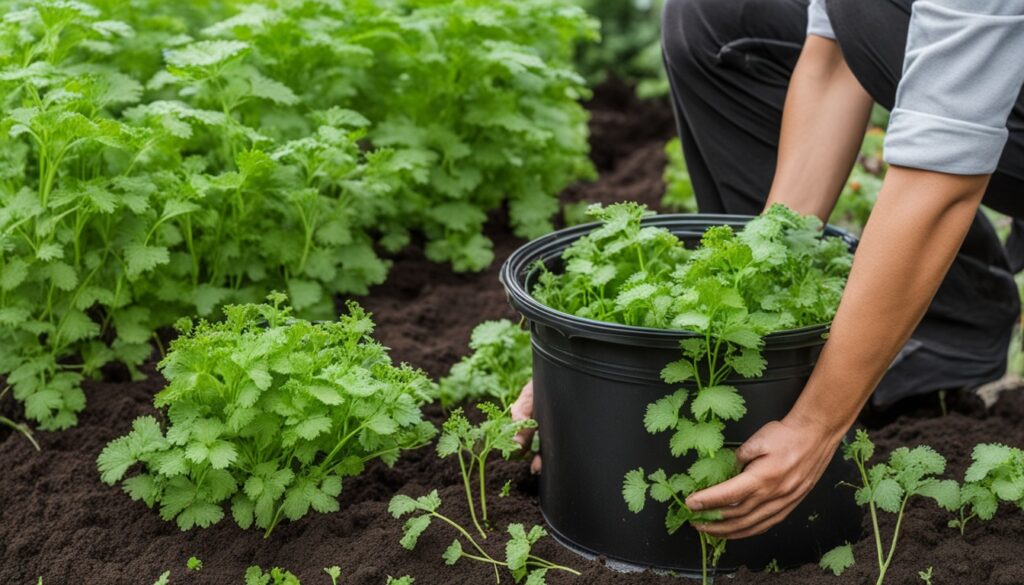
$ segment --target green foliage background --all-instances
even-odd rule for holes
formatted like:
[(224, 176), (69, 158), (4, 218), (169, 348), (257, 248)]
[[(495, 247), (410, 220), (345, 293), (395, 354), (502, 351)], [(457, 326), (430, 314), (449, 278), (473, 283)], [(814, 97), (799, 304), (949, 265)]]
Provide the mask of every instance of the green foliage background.
[(557, 194), (569, 182), (591, 175), (584, 111), (577, 101), (588, 89), (571, 67), (576, 45), (596, 36), (596, 23), (570, 0), (321, 0), (208, 2), (0, 0), (0, 238), (0, 369), (29, 418), (46, 430), (69, 427), (85, 404), (80, 383), (114, 360), (134, 368), (150, 356), (153, 332), (182, 315), (214, 316), (221, 304), (259, 301), (270, 290), (287, 290), (296, 309), (306, 316), (332, 316), (335, 293), (362, 294), (385, 279), (391, 264), (381, 256), (406, 246), (415, 232), (425, 236), (427, 256), (462, 270), (480, 270), (492, 261), (491, 243), (481, 232), (488, 211), (506, 204), (515, 233), (531, 238), (551, 229)]

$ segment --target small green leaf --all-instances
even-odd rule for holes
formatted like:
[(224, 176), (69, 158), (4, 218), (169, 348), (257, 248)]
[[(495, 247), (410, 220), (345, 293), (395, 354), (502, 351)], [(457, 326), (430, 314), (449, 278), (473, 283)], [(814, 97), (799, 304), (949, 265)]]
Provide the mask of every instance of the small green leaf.
[(847, 544), (839, 546), (827, 552), (821, 559), (819, 564), (821, 568), (827, 571), (831, 571), (835, 576), (840, 576), (845, 570), (854, 565), (854, 559), (852, 547), (848, 542)]
[(446, 565), (453, 565), (462, 557), (463, 551), (461, 544), (456, 538), (442, 555)]
[(625, 476), (622, 490), (622, 494), (628, 508), (631, 512), (638, 513), (642, 511), (645, 505), (649, 485), (648, 485), (642, 468), (629, 471)]
[(414, 517), (408, 520), (403, 527), (403, 536), (400, 541), (401, 546), (409, 550), (413, 550), (417, 543), (419, 537), (431, 523), (431, 517), (425, 514), (423, 515)]

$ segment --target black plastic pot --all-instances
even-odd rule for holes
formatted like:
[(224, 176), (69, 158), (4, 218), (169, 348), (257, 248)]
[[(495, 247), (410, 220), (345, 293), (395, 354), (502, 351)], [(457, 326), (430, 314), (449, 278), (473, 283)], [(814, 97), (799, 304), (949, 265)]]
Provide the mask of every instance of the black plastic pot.
[[(532, 331), (535, 415), (539, 425), (544, 463), (540, 481), (541, 508), (553, 535), (566, 546), (584, 554), (600, 555), (626, 564), (694, 574), (700, 573), (701, 557), (696, 532), (685, 528), (670, 536), (665, 529), (665, 506), (649, 501), (640, 515), (628, 511), (621, 494), (623, 476), (632, 469), (684, 471), (693, 460), (671, 457), (666, 434), (647, 434), (642, 422), (646, 406), (674, 389), (658, 378), (663, 365), (679, 358), (679, 342), (691, 333), (620, 325), (576, 317), (544, 306), (529, 294), (536, 276), (535, 263), (539, 261), (555, 272), (561, 270), (560, 255), (570, 244), (599, 224), (588, 224), (555, 232), (526, 244), (511, 255), (499, 274), (512, 306), (528, 319)], [(836, 487), (837, 482), (854, 480), (855, 469), (837, 454), (817, 486), (787, 519), (763, 535), (730, 543), (719, 565), (719, 572), (729, 572), (742, 565), (757, 569), (774, 561), (783, 567), (817, 561), (823, 553), (845, 541), (856, 541), (861, 531), (861, 514), (850, 490)], [(730, 380), (746, 399), (748, 412), (742, 421), (730, 424), (725, 430), (727, 444), (737, 446), (765, 423), (782, 418), (798, 398), (822, 348), (827, 324), (771, 334), (766, 339), (764, 355), (768, 363), (763, 378)], [(643, 223), (667, 228), (692, 247), (709, 226), (727, 224), (740, 229), (751, 217), (726, 215), (659, 215), (646, 219)], [(825, 233), (846, 239), (852, 250), (857, 240), (830, 226)]]

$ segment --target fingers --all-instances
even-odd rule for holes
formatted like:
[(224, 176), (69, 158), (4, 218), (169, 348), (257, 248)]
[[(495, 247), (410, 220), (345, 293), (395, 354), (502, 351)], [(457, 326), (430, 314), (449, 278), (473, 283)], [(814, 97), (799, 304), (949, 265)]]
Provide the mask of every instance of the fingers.
[[(533, 412), (533, 382), (531, 379), (524, 387), (516, 401), (511, 405), (510, 413), (514, 421), (521, 421), (531, 419)], [(514, 439), (523, 449), (528, 449), (532, 441), (535, 428), (524, 428), (517, 433)], [(537, 475), (540, 471), (540, 460), (538, 455), (531, 465), (531, 472)]]
[(728, 530), (718, 530), (717, 523), (708, 524), (703, 527), (699, 528), (702, 532), (730, 540), (735, 540), (745, 538), (762, 534), (770, 529), (785, 519), (794, 510), (801, 500), (799, 497), (783, 505), (774, 513), (766, 515), (753, 521), (751, 525)]
[(741, 445), (736, 451), (737, 464), (742, 468), (754, 460), (769, 453), (768, 442), (763, 437), (769, 434), (774, 430), (771, 426), (780, 424), (774, 421), (768, 423)]
[(732, 479), (692, 494), (686, 500), (686, 505), (692, 510), (697, 511), (724, 508), (738, 504), (753, 494), (760, 485), (760, 479), (752, 473), (742, 473)]
[(698, 526), (699, 530), (713, 536), (722, 537), (729, 537), (733, 535), (759, 525), (767, 519), (775, 516), (789, 505), (789, 500), (785, 498), (778, 498), (765, 501), (761, 500), (753, 503), (752, 510), (747, 514), (732, 518), (713, 522), (705, 523)]
[(519, 396), (509, 409), (513, 420), (519, 421), (528, 419), (532, 417), (533, 409), (533, 382), (531, 379), (523, 388)]

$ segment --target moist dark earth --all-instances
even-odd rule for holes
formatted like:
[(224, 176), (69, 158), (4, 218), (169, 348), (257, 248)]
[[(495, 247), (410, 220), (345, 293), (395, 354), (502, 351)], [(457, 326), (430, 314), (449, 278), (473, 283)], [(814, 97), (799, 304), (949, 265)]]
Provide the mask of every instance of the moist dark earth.
[[(430, 448), (407, 454), (392, 470), (376, 463), (363, 476), (346, 481), (338, 514), (315, 514), (279, 527), (267, 541), (258, 530), (243, 531), (228, 519), (209, 529), (183, 532), (122, 492), (99, 482), (94, 460), (106, 442), (126, 432), (135, 416), (153, 413), (152, 398), (163, 382), (151, 363), (146, 382), (131, 382), (115, 369), (103, 381), (86, 384), (89, 404), (76, 428), (58, 433), (40, 433), (41, 453), (36, 453), (22, 437), (0, 429), (0, 585), (34, 585), (41, 575), (47, 585), (151, 585), (164, 570), (171, 570), (171, 583), (239, 584), (248, 565), (281, 566), (295, 573), (305, 585), (329, 584), (322, 567), (340, 565), (343, 585), (383, 585), (388, 576), (413, 575), (418, 585), (493, 583), (494, 573), (488, 567), (463, 560), (455, 567), (444, 566), (440, 556), (455, 535), (444, 526), (431, 526), (412, 553), (398, 546), (402, 524), (386, 514), (387, 503), (396, 492), (417, 496), (439, 488), (445, 512), (469, 525), (459, 477), (449, 461), (439, 460)], [(506, 231), (499, 211), (487, 229), (495, 243), (496, 261), (490, 270), (477, 274), (453, 274), (449, 268), (426, 261), (416, 245), (396, 257), (390, 280), (359, 301), (375, 314), (378, 338), (392, 349), (392, 356), (441, 377), (465, 352), (471, 329), (482, 320), (514, 316), (496, 277), (501, 261), (522, 242)], [(949, 516), (925, 500), (910, 501), (902, 536), (886, 584), (921, 584), (916, 572), (932, 565), (934, 584), (1024, 585), (1024, 513), (1005, 506), (996, 521), (971, 524), (965, 537), (945, 525)], [(564, 202), (638, 200), (656, 208), (662, 190), (663, 144), (673, 134), (674, 120), (665, 101), (637, 102), (627, 87), (613, 83), (601, 87), (590, 104), (593, 158), (601, 174), (597, 182), (572, 186), (562, 194)], [(1005, 392), (990, 410), (972, 395), (950, 396), (948, 414), (942, 416), (937, 399), (927, 398), (864, 417), (882, 456), (897, 446), (929, 444), (948, 457), (950, 477), (962, 477), (974, 443), (996, 441), (1024, 448), (1024, 391)], [(492, 493), (511, 480), (510, 496), (488, 499), (494, 525), (542, 523), (536, 501), (537, 485), (524, 459), (493, 464), (490, 481)], [(869, 533), (853, 546), (859, 564), (837, 578), (812, 564), (777, 574), (746, 570), (718, 581), (736, 584), (814, 585), (875, 583), (874, 544)], [(577, 557), (547, 538), (536, 548), (538, 555), (579, 570), (581, 577), (549, 573), (549, 583), (589, 585), (679, 583), (679, 578), (649, 573), (624, 575)], [(496, 556), (503, 557), (504, 539), (498, 532), (484, 544)], [(0, 404), (0, 413), (15, 417), (19, 412), (8, 395)], [(187, 571), (184, 563), (193, 554), (205, 562), (201, 572)], [(439, 423), (443, 413), (431, 407), (427, 416)], [(890, 533), (894, 520), (883, 514), (883, 530)]]

